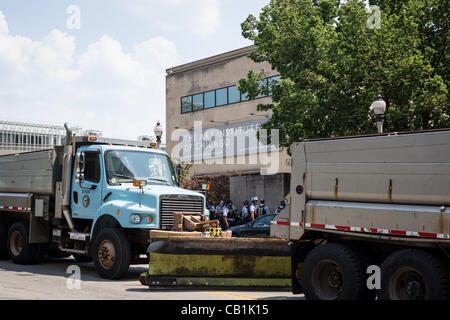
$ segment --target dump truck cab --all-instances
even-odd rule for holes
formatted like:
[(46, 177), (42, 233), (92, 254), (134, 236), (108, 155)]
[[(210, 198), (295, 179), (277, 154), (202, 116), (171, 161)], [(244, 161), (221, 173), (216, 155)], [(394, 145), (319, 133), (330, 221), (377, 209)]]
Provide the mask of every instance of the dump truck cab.
[(207, 213), (204, 209), (205, 197), (199, 193), (179, 188), (175, 169), (168, 155), (162, 151), (146, 148), (111, 145), (94, 145), (83, 146), (77, 149), (72, 180), (72, 218), (79, 219), (91, 220), (94, 226), (90, 233), (92, 238), (96, 223), (105, 215), (115, 220), (124, 229), (164, 229), (171, 228), (172, 218), (161, 214), (161, 200), (176, 198), (182, 203), (189, 203), (189, 208), (183, 208), (203, 214)]
[[(177, 170), (167, 153), (157, 149), (151, 143), (115, 140), (97, 137), (74, 137), (75, 152), (71, 180), (70, 202), (71, 216), (75, 231), (71, 230), (68, 234), (69, 241), (63, 250), (82, 250), (76, 254), (93, 259), (99, 273), (106, 278), (111, 278), (108, 268), (117, 257), (110, 253), (118, 248), (112, 241), (116, 236), (112, 232), (121, 232), (122, 242), (128, 242), (129, 252), (125, 254), (126, 264), (142, 262), (141, 256), (145, 255), (149, 242), (149, 231), (157, 229), (162, 230), (170, 230), (173, 226), (173, 217), (175, 212), (189, 212), (210, 215), (206, 208), (206, 200), (203, 194), (180, 188)], [(103, 236), (108, 228), (111, 235)], [(86, 246), (80, 245), (79, 240), (86, 242)], [(64, 238), (64, 227), (60, 234)], [(102, 238), (102, 243), (96, 240)]]
[(179, 169), (167, 154), (148, 141), (129, 141), (92, 136), (75, 136), (66, 123), (67, 136), (65, 145), (46, 150), (2, 156), (0, 162), (0, 258), (5, 257), (7, 252), (14, 263), (25, 264), (39, 262), (49, 250), (54, 248), (66, 255), (71, 253), (78, 261), (93, 261), (98, 273), (106, 279), (118, 279), (124, 277), (131, 263), (149, 262), (146, 255), (149, 242), (149, 230), (171, 230), (174, 223), (174, 213), (185, 212), (203, 215), (205, 219), (209, 218), (205, 196), (200, 193), (179, 188)]

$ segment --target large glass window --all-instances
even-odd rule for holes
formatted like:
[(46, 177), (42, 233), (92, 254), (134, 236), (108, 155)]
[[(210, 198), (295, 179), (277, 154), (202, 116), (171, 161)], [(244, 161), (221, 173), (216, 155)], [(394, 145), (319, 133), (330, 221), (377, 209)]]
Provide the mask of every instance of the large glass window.
[(193, 111), (196, 111), (203, 110), (203, 94), (198, 94), (193, 96)]
[(222, 88), (224, 89), (220, 89), (216, 90), (216, 106), (222, 106), (228, 104), (228, 95), (227, 88)]
[(182, 113), (187, 113), (192, 112), (192, 96), (187, 96), (189, 97), (183, 97), (181, 102), (182, 104)]
[(233, 87), (229, 87), (228, 90), (229, 104), (234, 103), (240, 102), (241, 96), (240, 92), (237, 86), (231, 86)]
[(204, 92), (204, 108), (206, 109), (210, 108), (214, 108), (215, 106), (215, 91)]
[[(240, 102), (244, 102), (249, 100), (247, 93), (241, 94), (237, 85), (201, 93), (191, 96), (183, 97), (181, 100), (181, 108), (183, 114), (212, 108)], [(279, 82), (281, 78), (279, 75), (262, 80), (260, 84), (267, 89), (268, 93), (259, 94), (255, 99), (271, 96), (272, 86), (274, 82)]]

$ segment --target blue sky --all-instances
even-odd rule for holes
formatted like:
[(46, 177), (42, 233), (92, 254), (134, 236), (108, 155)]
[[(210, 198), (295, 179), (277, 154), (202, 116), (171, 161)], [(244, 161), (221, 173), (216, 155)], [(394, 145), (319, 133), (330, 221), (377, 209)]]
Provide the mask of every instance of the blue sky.
[[(257, 14), (269, 0), (164, 0), (90, 0), (0, 0), (0, 119), (31, 122), (56, 123), (70, 121), (86, 129), (101, 129), (107, 136), (130, 138), (135, 138), (139, 135), (150, 134), (157, 120), (165, 121), (165, 69), (170, 67), (250, 45), (249, 41), (242, 38), (240, 25), (250, 13)], [(66, 24), (71, 15), (66, 11), (71, 4), (80, 8), (80, 29), (69, 29)]]

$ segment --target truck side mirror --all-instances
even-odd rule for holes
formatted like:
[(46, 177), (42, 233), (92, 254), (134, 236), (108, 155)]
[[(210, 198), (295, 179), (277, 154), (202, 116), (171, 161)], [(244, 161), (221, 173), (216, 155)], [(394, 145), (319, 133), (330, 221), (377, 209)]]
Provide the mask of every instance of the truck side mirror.
[(84, 173), (85, 167), (85, 154), (83, 153), (81, 153), (79, 157), (79, 171), (80, 173)]
[(84, 182), (85, 178), (84, 174), (85, 166), (85, 155), (84, 153), (80, 153), (78, 157), (78, 166), (75, 177), (76, 178), (76, 182), (80, 183), (80, 184)]
[(78, 181), (80, 184), (84, 182), (85, 178), (83, 173), (77, 173), (76, 176), (77, 183)]

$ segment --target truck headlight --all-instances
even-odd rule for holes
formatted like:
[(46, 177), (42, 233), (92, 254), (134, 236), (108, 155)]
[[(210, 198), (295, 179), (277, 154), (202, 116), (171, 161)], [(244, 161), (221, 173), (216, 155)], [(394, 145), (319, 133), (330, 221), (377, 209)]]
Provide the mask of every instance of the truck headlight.
[(131, 219), (134, 224), (139, 224), (141, 221), (141, 216), (137, 214), (133, 215), (132, 214)]

